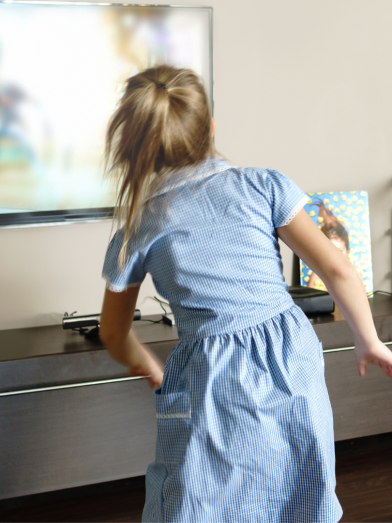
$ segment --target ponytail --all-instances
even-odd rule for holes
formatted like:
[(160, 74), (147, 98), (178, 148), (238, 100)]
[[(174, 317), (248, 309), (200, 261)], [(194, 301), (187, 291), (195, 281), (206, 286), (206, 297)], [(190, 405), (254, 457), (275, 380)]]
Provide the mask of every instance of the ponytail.
[(205, 91), (197, 76), (192, 71), (185, 69), (177, 69), (167, 66), (159, 66), (145, 71), (128, 79), (120, 105), (110, 120), (106, 135), (106, 171), (118, 175), (118, 194), (115, 212), (118, 225), (124, 221), (124, 237), (120, 255), (120, 266), (124, 267), (127, 243), (136, 235), (146, 202), (165, 186), (174, 186), (182, 180), (176, 179), (175, 172), (184, 167), (190, 167), (215, 154), (211, 132), (211, 115)]

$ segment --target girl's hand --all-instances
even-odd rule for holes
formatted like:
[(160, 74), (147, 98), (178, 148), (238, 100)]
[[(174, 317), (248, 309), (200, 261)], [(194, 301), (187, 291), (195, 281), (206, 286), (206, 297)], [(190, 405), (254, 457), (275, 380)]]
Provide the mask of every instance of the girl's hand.
[(128, 367), (128, 374), (131, 376), (145, 376), (148, 380), (150, 388), (155, 388), (161, 385), (163, 378), (163, 365), (148, 348), (140, 344), (136, 344), (132, 346), (132, 350), (129, 352), (128, 359), (129, 366)]
[(383, 371), (389, 376), (392, 377), (392, 352), (379, 340), (373, 344), (369, 345), (361, 342), (356, 343), (354, 352), (359, 374), (362, 378), (365, 374), (369, 363), (380, 366)]
[(160, 387), (163, 377), (163, 365), (157, 357), (146, 347), (140, 343), (131, 329), (137, 299), (140, 287), (131, 287), (125, 291), (117, 293), (106, 289), (104, 299), (100, 322), (100, 339), (113, 359), (128, 368), (128, 372), (130, 376), (145, 376), (148, 381), (151, 388)]

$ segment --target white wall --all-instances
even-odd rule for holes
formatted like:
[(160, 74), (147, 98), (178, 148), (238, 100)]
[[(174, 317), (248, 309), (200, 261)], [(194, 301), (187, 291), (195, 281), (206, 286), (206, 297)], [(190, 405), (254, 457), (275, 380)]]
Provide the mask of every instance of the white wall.
[[(214, 8), (214, 87), (217, 148), (235, 165), (273, 167), (290, 176), (306, 191), (365, 190), (369, 191), (370, 203), (374, 285), (376, 289), (391, 290), (391, 249), (392, 145), (392, 2), (387, 0), (285, 0), (208, 0)], [(64, 312), (95, 313), (100, 310), (104, 287), (100, 275), (110, 230), (110, 223), (0, 230), (0, 329), (60, 323)], [(149, 277), (142, 286), (138, 305), (143, 314), (159, 312), (159, 307), (148, 297), (156, 294)], [(284, 248), (285, 277), (291, 281), (291, 254)], [(180, 3), (196, 5), (196, 0)]]

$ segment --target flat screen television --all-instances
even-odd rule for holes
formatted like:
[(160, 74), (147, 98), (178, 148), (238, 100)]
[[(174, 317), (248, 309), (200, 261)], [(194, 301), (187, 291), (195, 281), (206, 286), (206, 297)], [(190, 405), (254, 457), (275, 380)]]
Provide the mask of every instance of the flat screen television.
[(0, 227), (23, 226), (102, 219), (112, 217), (115, 200), (115, 183), (103, 179), (105, 133), (108, 121), (118, 103), (126, 79), (148, 67), (164, 63), (193, 69), (202, 79), (212, 107), (212, 9), (208, 7), (178, 7), (76, 2), (27, 2), (0, 1)]

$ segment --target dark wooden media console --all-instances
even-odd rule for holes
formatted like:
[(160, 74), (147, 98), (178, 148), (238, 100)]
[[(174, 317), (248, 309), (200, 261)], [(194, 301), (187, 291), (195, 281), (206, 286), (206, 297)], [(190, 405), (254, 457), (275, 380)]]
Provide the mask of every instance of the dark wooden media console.
[[(61, 326), (51, 326), (0, 331), (0, 499), (8, 498), (141, 475), (145, 474), (148, 463), (153, 459), (155, 447), (156, 423), (153, 393), (145, 380), (128, 378), (125, 369), (110, 358), (99, 342), (87, 340), (76, 332), (63, 330)], [(352, 333), (340, 312), (313, 318), (312, 324), (324, 348), (326, 379), (334, 414), (335, 440), (341, 440), (392, 431), (392, 381), (378, 368), (369, 366), (365, 378), (359, 378), (354, 358)], [(147, 345), (164, 361), (178, 342), (177, 330), (169, 325), (134, 321), (133, 329), (140, 340)], [(383, 342), (392, 342), (392, 300), (389, 296), (377, 295), (370, 301), (377, 330)], [(146, 317), (157, 320), (159, 316)]]

